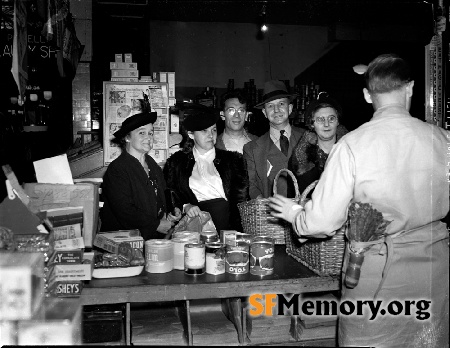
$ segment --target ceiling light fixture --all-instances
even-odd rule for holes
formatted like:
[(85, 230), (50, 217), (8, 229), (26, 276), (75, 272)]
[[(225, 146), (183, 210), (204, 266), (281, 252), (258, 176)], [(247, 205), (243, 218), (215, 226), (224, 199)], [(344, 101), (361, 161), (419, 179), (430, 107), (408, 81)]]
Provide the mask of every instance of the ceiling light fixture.
[(353, 66), (353, 71), (358, 74), (361, 75), (365, 73), (368, 67), (367, 66), (362, 64), (358, 64), (358, 65)]
[(260, 22), (261, 24), (260, 28), (263, 33), (267, 31), (268, 29), (268, 27), (266, 23), (266, 5), (264, 4), (261, 10), (260, 18)]

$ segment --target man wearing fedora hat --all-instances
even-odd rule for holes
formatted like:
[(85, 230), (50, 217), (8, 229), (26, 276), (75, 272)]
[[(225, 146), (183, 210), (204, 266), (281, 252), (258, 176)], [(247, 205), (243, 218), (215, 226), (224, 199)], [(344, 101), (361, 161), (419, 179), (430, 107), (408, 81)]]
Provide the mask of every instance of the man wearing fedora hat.
[[(289, 125), (289, 116), (293, 108), (292, 102), (297, 96), (288, 92), (284, 82), (276, 80), (266, 81), (264, 88), (263, 101), (255, 106), (255, 108), (260, 108), (270, 124), (270, 130), (259, 138), (244, 145), (243, 152), (247, 163), (247, 167), (249, 178), (249, 193), (251, 200), (259, 196), (265, 198), (272, 196), (273, 181), (279, 170), (287, 168), (289, 159), (295, 146), (298, 142), (305, 131), (304, 129)], [(286, 176), (284, 175), (279, 178), (277, 185), (277, 193), (287, 196), (287, 185)]]

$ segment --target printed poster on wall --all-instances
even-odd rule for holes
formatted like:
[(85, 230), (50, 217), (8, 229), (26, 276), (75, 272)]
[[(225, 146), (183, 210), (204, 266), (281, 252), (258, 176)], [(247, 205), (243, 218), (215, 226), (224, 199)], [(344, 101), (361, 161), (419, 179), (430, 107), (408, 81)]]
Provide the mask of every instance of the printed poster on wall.
[(103, 109), (103, 131), (104, 165), (106, 166), (119, 156), (121, 152), (120, 147), (111, 140), (114, 139), (113, 134), (120, 128), (123, 121), (133, 115), (141, 112), (141, 104), (144, 98), (144, 94), (149, 97), (151, 107), (151, 111), (157, 111), (158, 118), (154, 125), (154, 142), (153, 149), (157, 149), (164, 150), (168, 148), (168, 130), (167, 121), (169, 113), (168, 110), (168, 83), (150, 83), (146, 82), (138, 83), (108, 82), (104, 82), (103, 91), (104, 108)]

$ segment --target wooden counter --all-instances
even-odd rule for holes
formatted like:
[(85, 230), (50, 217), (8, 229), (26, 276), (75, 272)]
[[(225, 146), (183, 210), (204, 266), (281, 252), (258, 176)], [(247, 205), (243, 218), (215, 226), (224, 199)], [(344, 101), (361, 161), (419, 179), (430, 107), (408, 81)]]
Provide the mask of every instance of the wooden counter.
[(339, 279), (331, 277), (320, 277), (285, 253), (285, 245), (276, 245), (275, 252), (275, 270), (273, 275), (261, 277), (249, 274), (241, 275), (222, 274), (217, 276), (206, 274), (194, 276), (185, 274), (182, 270), (174, 270), (168, 273), (158, 274), (151, 274), (144, 271), (138, 276), (125, 278), (93, 279), (86, 284), (82, 292), (81, 301), (83, 305), (115, 303), (142, 302), (156, 302), (213, 298), (245, 297), (255, 293), (297, 293), (330, 291), (339, 290)]
[[(183, 270), (176, 270), (161, 274), (151, 274), (144, 271), (138, 276), (125, 278), (93, 279), (85, 284), (80, 298), (82, 305), (126, 303), (125, 342), (128, 346), (131, 342), (130, 303), (141, 302), (186, 301), (188, 316), (188, 329), (190, 333), (189, 300), (219, 298), (234, 298), (229, 301), (236, 322), (240, 343), (244, 342), (245, 327), (242, 331), (242, 311), (240, 298), (249, 296), (256, 293), (293, 293), (298, 294), (340, 290), (340, 279), (332, 277), (322, 277), (317, 275), (285, 253), (285, 245), (275, 245), (275, 270), (273, 275), (267, 276), (257, 276), (249, 274), (237, 275), (225, 274), (216, 276), (207, 274), (194, 276), (185, 274)], [(192, 345), (192, 339), (189, 335), (189, 344)]]

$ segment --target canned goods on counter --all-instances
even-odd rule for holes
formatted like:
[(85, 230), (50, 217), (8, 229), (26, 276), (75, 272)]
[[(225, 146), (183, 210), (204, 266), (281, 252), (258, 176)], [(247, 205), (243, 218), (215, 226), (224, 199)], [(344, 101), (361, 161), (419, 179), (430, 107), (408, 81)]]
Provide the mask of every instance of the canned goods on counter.
[(205, 262), (206, 264), (205, 255), (205, 244), (201, 243), (189, 243), (184, 246), (185, 250), (184, 267), (185, 273), (191, 275), (199, 275), (205, 273)]
[(183, 237), (176, 237), (172, 239), (173, 244), (174, 260), (173, 268), (177, 270), (184, 270), (185, 245), (191, 243), (198, 243), (198, 238), (194, 235), (189, 235), (191, 236)]
[(226, 260), (225, 264), (226, 272), (232, 274), (245, 274), (249, 272), (249, 245), (244, 242), (237, 242), (235, 246), (231, 245), (226, 245)]
[(189, 231), (177, 231), (179, 232), (174, 232), (172, 238), (179, 238), (177, 237), (183, 238), (187, 237), (196, 236), (197, 240), (197, 242), (200, 242), (200, 234), (199, 232)]
[(165, 240), (153, 239), (151, 240), (147, 240), (144, 245), (145, 249), (145, 270), (150, 273), (166, 273), (172, 271), (173, 267), (173, 260), (174, 256), (173, 251), (173, 244), (171, 240)]
[(219, 236), (218, 238), (217, 232), (213, 231), (204, 231), (200, 233), (200, 241), (204, 243), (204, 244), (208, 243), (217, 242), (219, 241)]
[(226, 249), (224, 243), (214, 242), (212, 243), (208, 243), (205, 245), (206, 265), (206, 273), (214, 275), (225, 274), (225, 263)]
[(239, 231), (233, 230), (221, 230), (220, 233), (220, 242), (224, 244), (228, 244), (226, 242), (227, 236), (233, 235), (237, 233)]
[(274, 270), (274, 239), (270, 237), (266, 236), (258, 236), (260, 237), (255, 237), (253, 241), (250, 246), (250, 273), (254, 275), (261, 275), (261, 276), (273, 274)]
[(253, 240), (253, 235), (245, 233), (237, 232), (235, 236), (236, 240), (236, 242), (244, 242), (250, 245)]

